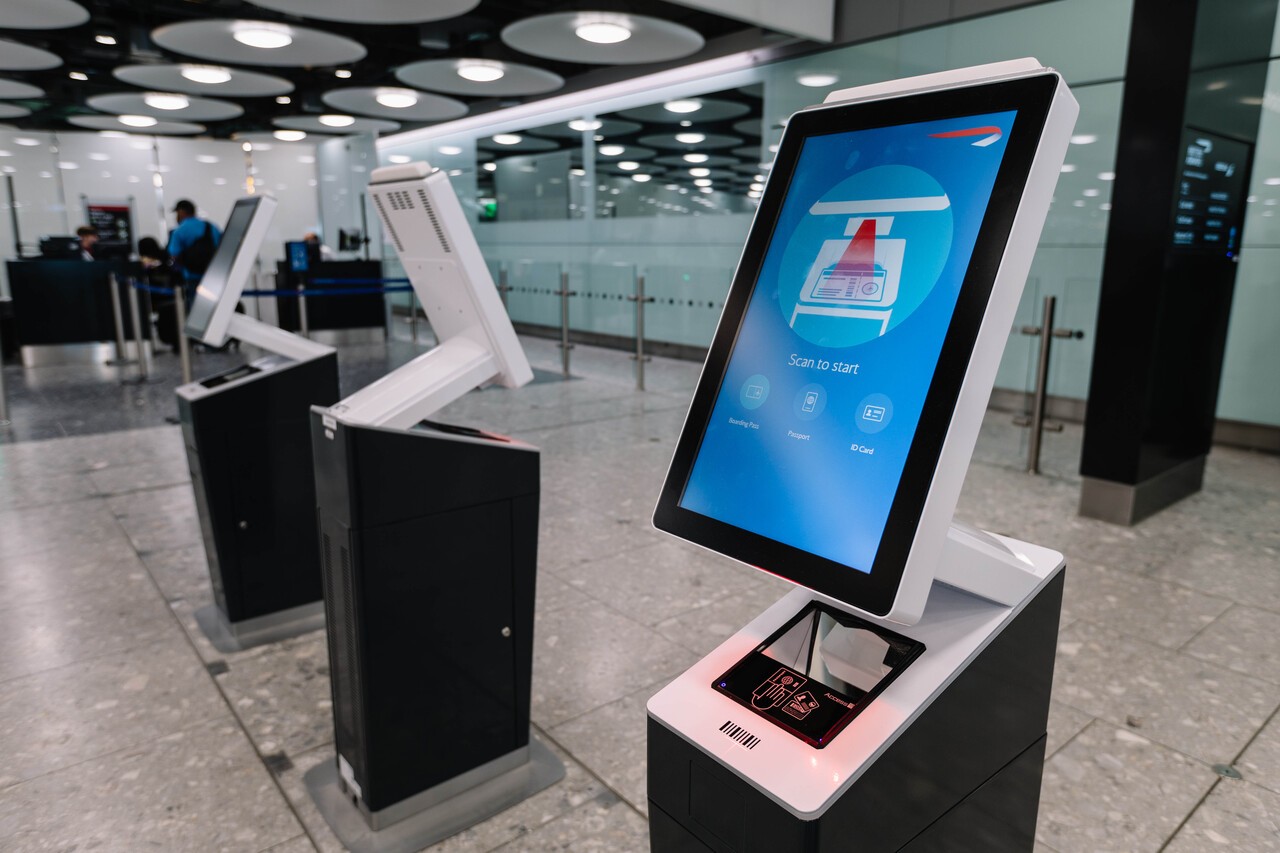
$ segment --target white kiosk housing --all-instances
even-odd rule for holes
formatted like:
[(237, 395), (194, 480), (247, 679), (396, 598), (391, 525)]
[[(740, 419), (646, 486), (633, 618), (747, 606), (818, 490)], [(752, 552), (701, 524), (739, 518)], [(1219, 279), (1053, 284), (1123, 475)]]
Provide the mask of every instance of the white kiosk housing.
[(798, 587), (653, 697), (648, 704), (651, 840), (654, 851), (1029, 851), (1033, 845), (1063, 578), (1060, 553), (950, 523), (1079, 107), (1057, 73), (1027, 59), (833, 92), (824, 104), (798, 112), (788, 123), (657, 507), (656, 527), (793, 581)]
[(336, 763), (316, 767), (305, 778), (313, 798), (340, 839), (353, 851), (417, 850), (504, 809), (563, 777), (563, 766), (546, 747), (530, 737), (529, 716), (539, 489), (539, 450), (504, 436), (425, 420), (473, 388), (493, 383), (515, 389), (534, 378), (447, 175), (423, 162), (374, 170), (368, 192), (439, 341), (438, 346), (335, 405), (314, 408), (312, 430), (334, 707)]
[(231, 337), (269, 353), (242, 365), (179, 387), (176, 392), (214, 594), (215, 604), (196, 610), (197, 621), (216, 648), (227, 653), (311, 631), (324, 624), (314, 504), (315, 493), (309, 447), (311, 405), (328, 405), (340, 396), (336, 350), (237, 312), (238, 303), (252, 272), (278, 202), (270, 196), (255, 195), (237, 200), (224, 230), (223, 237), (196, 290), (184, 334), (217, 348)]

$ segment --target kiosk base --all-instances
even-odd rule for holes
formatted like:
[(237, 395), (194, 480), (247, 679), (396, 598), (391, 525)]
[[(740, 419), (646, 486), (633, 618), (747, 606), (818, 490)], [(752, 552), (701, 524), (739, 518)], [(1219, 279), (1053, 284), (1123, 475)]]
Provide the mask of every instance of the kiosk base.
[(372, 831), (449, 798), (453, 804), (422, 823), (448, 835), (536, 790), (530, 775), (550, 785), (545, 761), (531, 763), (530, 712), (539, 493), (539, 451), (528, 444), (480, 431), (426, 422), (404, 429), (348, 424), (317, 406), (312, 423), (338, 773), (346, 787), (346, 807)]
[[(502, 812), (564, 778), (565, 770), (559, 759), (536, 738), (530, 737), (527, 747), (376, 813), (368, 814), (352, 803), (351, 791), (340, 776), (336, 761), (322, 764), (305, 773), (304, 782), (320, 813), (345, 847), (354, 853), (406, 853), (422, 849)], [(520, 762), (510, 767), (511, 759)]]
[(227, 655), (265, 644), (293, 638), (325, 627), (323, 601), (317, 601), (236, 623), (228, 622), (218, 606), (211, 604), (198, 609), (193, 613), (198, 626), (216, 650)]
[[(1036, 558), (1037, 587), (1018, 608), (1003, 607), (936, 582), (921, 622), (900, 632), (925, 644), (927, 650), (822, 750), (812, 748), (767, 719), (719, 695), (709, 685), (729, 663), (749, 652), (815, 596), (797, 589), (649, 701), (648, 774), (652, 849), (658, 853), (729, 853), (805, 851), (949, 851), (1031, 851), (1033, 847), (1064, 574), (1059, 556), (1025, 545)], [(701, 697), (697, 714), (679, 710), (692, 703), (693, 690)]]
[(335, 401), (339, 394), (337, 356), (332, 350), (315, 358), (297, 360), (273, 355), (177, 388), (179, 412), (214, 595), (215, 611), (199, 621), (201, 628), (219, 651), (235, 651), (313, 631), (323, 624), (322, 588), (315, 511), (315, 490), (310, 448), (310, 406)]

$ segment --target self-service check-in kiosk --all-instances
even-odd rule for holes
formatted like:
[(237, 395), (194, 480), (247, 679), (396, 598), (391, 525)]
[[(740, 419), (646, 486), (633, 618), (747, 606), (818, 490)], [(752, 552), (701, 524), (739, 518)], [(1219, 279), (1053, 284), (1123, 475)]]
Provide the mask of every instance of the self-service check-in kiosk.
[(1030, 851), (1033, 845), (1063, 578), (1060, 553), (950, 523), (1078, 109), (1059, 75), (1030, 59), (837, 92), (790, 118), (654, 515), (656, 527), (795, 582), (796, 588), (648, 702), (648, 782), (654, 851)]
[(515, 389), (533, 376), (448, 177), (423, 162), (377, 169), (368, 192), (440, 343), (435, 348), (334, 406), (314, 409), (312, 422), (334, 711), (336, 760), (305, 775), (311, 795), (340, 839), (352, 850), (416, 850), (499, 812), (563, 777), (563, 767), (548, 749), (529, 736), (539, 484), (539, 450), (505, 436), (425, 420), (439, 409), (474, 388), (494, 383)]
[(340, 397), (336, 350), (258, 321), (236, 310), (277, 204), (270, 196), (253, 196), (236, 201), (218, 248), (196, 290), (184, 333), (209, 345), (222, 346), (231, 337), (269, 353), (247, 363), (177, 388), (179, 411), (216, 604), (196, 610), (199, 625), (218, 650), (230, 652), (320, 628), (324, 619), (314, 506), (315, 494), (310, 447), (310, 406), (334, 402)]

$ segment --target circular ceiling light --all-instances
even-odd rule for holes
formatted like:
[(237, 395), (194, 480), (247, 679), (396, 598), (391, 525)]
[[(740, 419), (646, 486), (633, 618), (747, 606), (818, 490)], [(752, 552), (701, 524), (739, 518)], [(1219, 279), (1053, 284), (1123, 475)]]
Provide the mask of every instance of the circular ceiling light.
[(522, 141), (522, 137), (518, 134), (502, 133), (491, 137), (493, 142), (502, 145), (514, 145), (518, 144)]
[(644, 174), (635, 174), (631, 176), (634, 181), (642, 183), (647, 182), (651, 180), (652, 176), (648, 174)]
[(761, 192), (764, 188), (763, 184), (757, 182), (749, 185), (749, 189), (754, 192)]
[(699, 178), (694, 181), (694, 184), (699, 187), (710, 187), (713, 183), (710, 178)]
[(192, 65), (183, 65), (180, 72), (182, 77), (190, 81), (203, 84), (215, 85), (227, 82), (233, 77), (229, 69), (218, 66)]
[(482, 60), (465, 60), (458, 63), (456, 70), (458, 76), (469, 81), (481, 83), (493, 82), (505, 77), (505, 70), (502, 63)]
[(325, 126), (337, 128), (346, 127), (350, 126), (355, 123), (354, 117), (346, 115), (332, 114), (319, 115), (318, 121)]
[(291, 103), (291, 98), (288, 96), (278, 96), (274, 99), (276, 103), (282, 105), (286, 105)]
[(603, 126), (603, 122), (599, 120), (576, 119), (568, 122), (568, 127), (574, 131), (585, 132), (597, 130)]
[(615, 44), (623, 42), (631, 38), (632, 30), (625, 16), (595, 13), (581, 15), (575, 20), (574, 33), (578, 38), (596, 44)]
[(305, 139), (307, 134), (303, 131), (293, 130), (275, 130), (272, 135), (278, 140), (288, 142), (295, 142)]
[(403, 109), (413, 106), (418, 103), (418, 96), (409, 89), (381, 89), (375, 96), (375, 100), (383, 106), (396, 109)]
[(70, 79), (83, 82), (88, 80), (88, 76), (84, 72), (78, 71), (71, 71), (68, 75)]
[(684, 161), (691, 163), (701, 163), (706, 162), (709, 158), (708, 154), (696, 153), (691, 153), (683, 155)]
[(702, 108), (702, 102), (690, 99), (678, 99), (664, 103), (664, 109), (670, 112), (682, 114), (696, 112)]
[(822, 87), (831, 85), (837, 82), (839, 78), (834, 73), (808, 73), (799, 75), (796, 79), (797, 83), (806, 87)]
[(482, 165), (484, 170), (490, 172), (496, 171), (497, 167), (496, 163), (492, 162), (486, 162)]
[(639, 168), (639, 163), (634, 161), (622, 161), (617, 164), (618, 168), (627, 171), (633, 171)]
[(181, 94), (169, 93), (147, 93), (144, 97), (144, 104), (155, 109), (169, 111), (186, 109), (190, 104), (190, 100)]
[(405, 164), (411, 162), (411, 158), (409, 155), (399, 154), (393, 154), (388, 157), (389, 162), (396, 164)]
[(336, 78), (344, 79), (348, 79), (352, 77), (352, 72), (348, 69), (338, 69), (334, 71)]
[(1070, 137), (1071, 144), (1084, 145), (1091, 144), (1097, 141), (1098, 137), (1096, 134), (1077, 134)]
[(690, 169), (689, 168), (689, 173), (692, 177), (699, 178), (708, 177), (710, 174), (710, 169), (705, 167), (695, 167)]
[(461, 154), (463, 149), (461, 147), (453, 145), (441, 145), (438, 149), (439, 153), (446, 156), (455, 156)]
[(705, 134), (693, 132), (683, 132), (676, 134), (675, 139), (679, 142), (685, 144), (697, 144), (703, 142), (706, 138)]
[(625, 147), (621, 145), (611, 144), (607, 145), (602, 145), (598, 147), (598, 153), (604, 156), (616, 156), (620, 155), (625, 151)]
[(103, 45), (112, 46), (117, 44), (115, 37), (108, 34), (99, 34), (95, 36), (95, 42)]
[(255, 22), (236, 27), (233, 33), (234, 40), (249, 47), (269, 50), (281, 48), (292, 44), (293, 38), (287, 27), (265, 23)]
[(154, 118), (149, 116), (133, 115), (122, 115), (118, 117), (118, 121), (122, 124), (130, 127), (143, 128), (155, 126), (158, 121)]

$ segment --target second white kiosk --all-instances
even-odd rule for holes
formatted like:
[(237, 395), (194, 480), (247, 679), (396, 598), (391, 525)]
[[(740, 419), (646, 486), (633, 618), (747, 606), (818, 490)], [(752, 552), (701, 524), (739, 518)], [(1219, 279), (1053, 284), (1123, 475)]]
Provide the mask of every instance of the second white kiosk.
[(1033, 845), (1063, 579), (1061, 554), (950, 523), (1079, 108), (1058, 73), (1027, 59), (834, 92), (823, 104), (790, 117), (655, 512), (656, 527), (792, 581), (798, 587), (656, 695), (648, 703), (648, 781), (651, 845), (655, 851), (768, 851), (1030, 851)]

